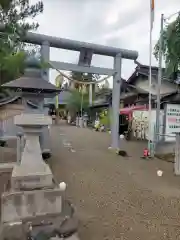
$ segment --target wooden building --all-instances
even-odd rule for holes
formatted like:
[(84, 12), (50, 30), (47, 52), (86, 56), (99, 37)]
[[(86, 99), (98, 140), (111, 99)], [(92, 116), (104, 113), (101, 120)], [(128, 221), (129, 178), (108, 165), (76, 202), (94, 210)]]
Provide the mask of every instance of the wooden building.
[[(158, 81), (158, 67), (152, 67), (152, 85), (150, 90), (149, 85), (149, 66), (140, 64), (141, 63), (137, 62), (137, 66), (132, 74), (127, 81), (128, 85), (134, 86), (136, 92), (138, 93), (134, 103), (137, 105), (138, 104), (142, 105), (145, 104), (149, 105), (149, 92), (151, 92), (152, 96), (152, 107), (156, 106), (157, 93)], [(165, 73), (165, 69), (163, 69), (163, 73), (162, 82), (160, 90), (160, 94), (161, 102), (162, 103), (161, 108), (163, 108), (165, 102), (171, 102), (171, 100), (177, 98), (178, 92), (178, 86), (173, 79), (167, 78)]]

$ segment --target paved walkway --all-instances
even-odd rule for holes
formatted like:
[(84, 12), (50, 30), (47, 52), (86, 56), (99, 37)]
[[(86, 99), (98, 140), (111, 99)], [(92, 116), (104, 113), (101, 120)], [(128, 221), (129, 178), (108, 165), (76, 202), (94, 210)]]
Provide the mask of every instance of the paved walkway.
[[(105, 133), (100, 133), (87, 129), (81, 129), (74, 127), (62, 125), (63, 126), (53, 126), (51, 131), (53, 155), (51, 162), (52, 168), (56, 178), (59, 182), (64, 180), (68, 185), (68, 189), (66, 195), (75, 204), (80, 221), (80, 236), (82, 240), (157, 240), (180, 239), (180, 177), (173, 177), (173, 164), (157, 160), (145, 161), (141, 159), (143, 145), (141, 143), (133, 142), (122, 143), (122, 148), (126, 149), (131, 157), (127, 158), (121, 157), (109, 152), (108, 148), (110, 140), (110, 136)], [(157, 176), (157, 169), (162, 169), (164, 173), (162, 177)]]

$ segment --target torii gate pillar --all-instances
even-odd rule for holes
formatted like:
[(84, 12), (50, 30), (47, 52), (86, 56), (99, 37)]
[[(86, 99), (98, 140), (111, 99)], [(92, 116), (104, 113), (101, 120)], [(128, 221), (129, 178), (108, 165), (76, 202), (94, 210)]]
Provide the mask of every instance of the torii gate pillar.
[[(49, 63), (50, 59), (50, 45), (48, 41), (43, 41), (43, 42), (41, 46), (41, 60), (46, 63)], [(47, 68), (42, 70), (42, 76), (44, 80), (49, 81), (49, 67)]]
[(112, 101), (112, 112), (111, 131), (111, 148), (115, 149), (119, 149), (119, 117), (120, 99), (120, 95), (121, 77), (121, 69), (122, 61), (121, 54), (117, 54), (114, 58), (114, 67), (115, 73), (113, 77), (113, 82)]

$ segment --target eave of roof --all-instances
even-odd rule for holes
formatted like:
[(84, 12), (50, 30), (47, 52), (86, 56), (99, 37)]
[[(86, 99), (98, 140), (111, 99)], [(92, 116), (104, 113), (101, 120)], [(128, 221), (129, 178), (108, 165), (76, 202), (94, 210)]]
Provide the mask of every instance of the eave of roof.
[[(16, 101), (22, 97), (18, 96), (13, 96), (15, 97), (11, 97), (3, 99), (0, 101), (0, 107), (5, 106), (5, 105), (10, 104)], [(31, 106), (35, 108), (38, 108), (38, 105), (37, 105), (31, 101), (29, 100), (26, 102)]]
[[(136, 61), (135, 63), (137, 64), (137, 65), (134, 72), (132, 74), (127, 81), (130, 84), (134, 84), (134, 83), (136, 79), (139, 75), (139, 74), (147, 77), (149, 76), (149, 67), (148, 65), (144, 65)], [(152, 73), (152, 77), (153, 75), (154, 79), (157, 79), (158, 75), (158, 67), (154, 66), (151, 67)], [(161, 69), (163, 70), (163, 80), (170, 82), (172, 82), (172, 80), (166, 77), (165, 74), (165, 68)]]
[(8, 97), (0, 100), (0, 106), (6, 105), (7, 104), (12, 103), (20, 98), (20, 96), (15, 96), (13, 97)]
[(35, 78), (23, 76), (17, 79), (6, 83), (0, 86), (3, 88), (7, 88), (16, 90), (18, 89), (31, 91), (40, 91), (40, 90), (44, 92), (60, 92), (61, 90), (54, 85), (47, 81), (39, 77)]

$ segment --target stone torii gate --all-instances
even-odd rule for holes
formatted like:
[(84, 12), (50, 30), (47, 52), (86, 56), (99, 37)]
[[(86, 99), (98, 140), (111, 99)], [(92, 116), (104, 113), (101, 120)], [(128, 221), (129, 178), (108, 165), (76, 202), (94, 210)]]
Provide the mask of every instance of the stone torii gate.
[[(113, 76), (113, 83), (112, 106), (112, 118), (113, 120), (111, 126), (111, 146), (114, 150), (119, 148), (119, 106), (120, 94), (121, 78), (121, 74), (122, 58), (132, 60), (136, 60), (138, 56), (138, 52), (129, 50), (112, 47), (83, 42), (67, 39), (54, 37), (41, 34), (34, 33), (28, 32), (23, 40), (24, 42), (39, 45), (41, 45), (41, 56), (44, 62), (48, 62), (57, 69), (63, 70), (80, 72), (96, 74)], [(50, 58), (50, 47), (75, 51), (79, 52), (79, 60), (78, 64), (74, 64), (65, 62), (51, 61)], [(114, 69), (98, 67), (91, 66), (91, 63), (93, 54), (112, 57), (114, 58)], [(49, 69), (45, 69), (42, 74), (45, 80), (49, 81)], [(90, 94), (92, 97), (92, 89), (90, 89)]]

